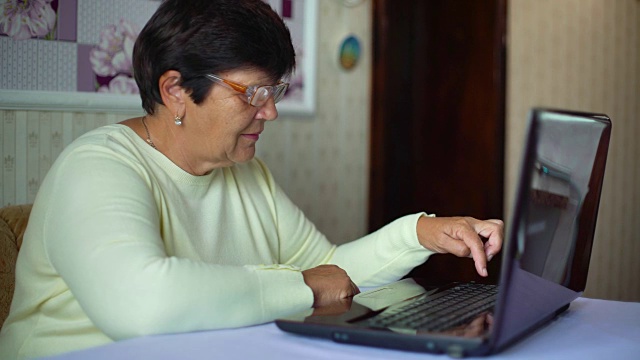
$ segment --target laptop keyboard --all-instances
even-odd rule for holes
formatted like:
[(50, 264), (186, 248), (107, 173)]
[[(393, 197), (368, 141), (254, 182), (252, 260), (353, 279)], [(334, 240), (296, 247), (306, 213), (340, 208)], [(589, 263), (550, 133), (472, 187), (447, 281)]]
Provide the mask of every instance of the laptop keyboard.
[(374, 317), (365, 320), (368, 326), (379, 328), (392, 328), (411, 329), (425, 331), (441, 331), (465, 323), (481, 313), (491, 309), (495, 304), (499, 286), (471, 283), (458, 285), (433, 295), (418, 298), (400, 307), (387, 309)]

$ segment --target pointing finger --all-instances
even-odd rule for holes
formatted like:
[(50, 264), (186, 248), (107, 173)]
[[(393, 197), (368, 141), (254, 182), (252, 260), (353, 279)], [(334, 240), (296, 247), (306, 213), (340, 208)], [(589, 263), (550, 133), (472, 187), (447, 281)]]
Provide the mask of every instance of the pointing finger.
[(487, 258), (484, 250), (484, 246), (478, 234), (469, 227), (461, 227), (458, 232), (458, 238), (464, 242), (469, 249), (475, 264), (476, 270), (480, 275), (484, 277), (488, 276), (488, 273), (486, 267)]

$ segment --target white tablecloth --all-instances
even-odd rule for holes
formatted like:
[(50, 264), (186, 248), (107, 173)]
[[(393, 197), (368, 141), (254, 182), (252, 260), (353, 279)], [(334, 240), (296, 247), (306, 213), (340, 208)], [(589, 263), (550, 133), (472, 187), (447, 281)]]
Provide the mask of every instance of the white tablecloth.
[[(373, 359), (413, 359), (446, 358), (446, 355), (433, 355), (334, 343), (329, 340), (304, 337), (281, 332), (274, 323), (238, 329), (210, 331), (182, 334), (145, 337), (118, 342), (104, 346), (70, 353), (50, 358), (60, 360), (83, 359), (182, 359), (324, 359), (328, 360)], [(621, 302), (579, 298), (573, 302), (568, 310), (555, 320), (523, 340), (491, 358), (499, 359), (640, 359), (640, 303)]]

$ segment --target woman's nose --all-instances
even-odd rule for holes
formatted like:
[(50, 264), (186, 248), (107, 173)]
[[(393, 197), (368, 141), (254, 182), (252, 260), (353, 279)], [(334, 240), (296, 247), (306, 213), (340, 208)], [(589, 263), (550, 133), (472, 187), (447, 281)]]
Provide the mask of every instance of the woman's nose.
[(269, 121), (274, 120), (278, 117), (278, 113), (273, 97), (270, 97), (267, 101), (260, 109), (257, 114), (256, 118), (263, 119)]

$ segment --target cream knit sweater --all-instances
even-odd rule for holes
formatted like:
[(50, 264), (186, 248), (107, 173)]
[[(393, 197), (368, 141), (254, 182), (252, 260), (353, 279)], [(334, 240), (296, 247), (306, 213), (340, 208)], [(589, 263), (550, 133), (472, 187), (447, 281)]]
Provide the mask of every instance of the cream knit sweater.
[(396, 280), (424, 261), (432, 253), (418, 245), (416, 223), (421, 214), (408, 215), (365, 237), (337, 247), (328, 241), (278, 187), (266, 166), (259, 160), (216, 170), (206, 176), (193, 176), (185, 172), (123, 125), (109, 125), (85, 134), (68, 146), (53, 165), (42, 184), (34, 205), (17, 264), (17, 283), (10, 314), (0, 334), (0, 359), (40, 357), (100, 345), (116, 340), (145, 335), (237, 327), (267, 322), (290, 313), (310, 308), (313, 302), (312, 290), (304, 283), (301, 270), (332, 262), (342, 267), (359, 286), (373, 286)]

